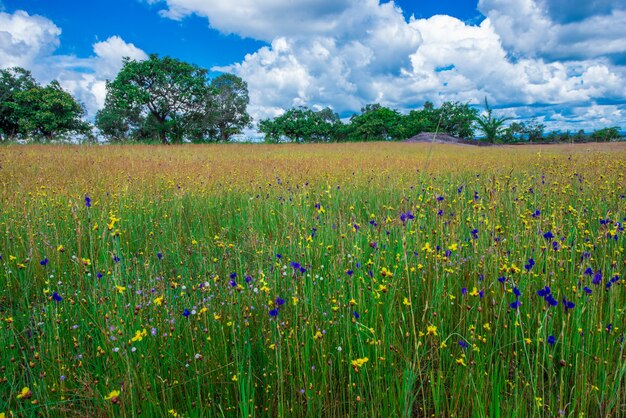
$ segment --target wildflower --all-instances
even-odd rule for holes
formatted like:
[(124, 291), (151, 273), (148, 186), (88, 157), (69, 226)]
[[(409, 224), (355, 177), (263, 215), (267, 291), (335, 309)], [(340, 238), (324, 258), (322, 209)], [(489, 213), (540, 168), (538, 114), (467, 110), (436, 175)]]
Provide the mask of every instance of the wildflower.
[(471, 234), (473, 239), (478, 239), (478, 229), (472, 229), (474, 230), (470, 231)]
[(91, 198), (87, 195), (85, 195), (85, 205), (87, 208), (91, 207)]
[(566, 298), (561, 299), (564, 306), (565, 310), (566, 311), (570, 309), (572, 309), (575, 307), (575, 303), (572, 301), (567, 301)]
[(537, 218), (541, 215), (541, 211), (538, 209), (536, 209), (534, 213), (531, 215), (533, 218)]
[(40, 265), (42, 266), (46, 266), (49, 262), (49, 259), (46, 257), (40, 261)]
[(584, 292), (588, 294), (592, 294), (592, 290), (588, 287), (586, 285), (583, 289)]
[(407, 306), (411, 306), (411, 303), (407, 297), (406, 296), (403, 300), (403, 305)]
[(595, 274), (592, 280), (592, 283), (595, 285), (599, 285), (602, 281), (603, 278), (602, 273), (599, 269)]
[(437, 333), (437, 327), (434, 325), (428, 325), (427, 328), (427, 335), (431, 335), (435, 336), (439, 335)]
[(466, 365), (464, 357), (460, 357), (455, 360), (457, 365), (462, 366), (467, 366), (467, 363)]
[(465, 341), (461, 339), (458, 343), (460, 347), (464, 350), (468, 348), (469, 346), (469, 344)]
[(122, 293), (126, 290), (126, 287), (121, 286), (117, 285), (115, 286), (117, 291), (117, 292), (121, 294)]
[(273, 309), (268, 312), (270, 317), (276, 317), (278, 315), (279, 311), (278, 309)]
[(182, 314), (183, 316), (188, 317), (190, 316), (191, 312), (187, 309), (185, 308)]
[(234, 382), (237, 382), (238, 381), (238, 377), (237, 374), (233, 374), (232, 378), (230, 379)]
[(322, 339), (323, 337), (323, 333), (319, 331), (317, 331), (314, 336), (314, 339), (317, 340)]
[(514, 293), (516, 297), (520, 297), (521, 295), (521, 294), (520, 290), (516, 287), (513, 288), (513, 293)]
[(519, 308), (521, 304), (519, 300), (517, 299), (509, 305), (512, 309), (516, 309)]
[(157, 257), (160, 261), (163, 257), (163, 254), (160, 252), (157, 253)]
[(161, 306), (163, 302), (164, 297), (162, 296), (160, 296), (154, 299), (154, 303), (158, 306)]
[(526, 265), (525, 264), (525, 269), (528, 271), (530, 271), (535, 264), (535, 262), (533, 258), (529, 258)]
[(473, 289), (470, 293), (470, 296), (474, 296), (474, 297), (479, 295), (479, 293), (477, 287), (473, 287)]
[(135, 342), (142, 341), (143, 337), (147, 336), (147, 332), (145, 329), (141, 331), (137, 330), (134, 337), (130, 340), (133, 342)]
[(120, 395), (120, 391), (116, 390), (112, 390), (104, 399), (106, 400), (110, 400), (114, 403), (116, 403)]
[(55, 291), (52, 296), (52, 299), (57, 302), (59, 302), (63, 300), (63, 298)]
[(544, 232), (543, 236), (546, 240), (550, 240), (554, 238), (553, 232), (549, 231), (545, 233)]
[(353, 314), (354, 318), (358, 320), (360, 317), (359, 313), (356, 311), (354, 311)]
[(275, 301), (276, 305), (280, 306), (285, 304), (285, 300), (279, 297), (277, 297)]
[(358, 358), (354, 360), (351, 361), (352, 366), (356, 368), (357, 369), (362, 367), (370, 360), (366, 357), (362, 358)]
[(553, 345), (555, 344), (555, 337), (552, 335), (550, 335), (547, 340), (548, 344)]
[(32, 398), (32, 391), (27, 387), (23, 387), (19, 394), (15, 397), (18, 399), (29, 399), (31, 396)]

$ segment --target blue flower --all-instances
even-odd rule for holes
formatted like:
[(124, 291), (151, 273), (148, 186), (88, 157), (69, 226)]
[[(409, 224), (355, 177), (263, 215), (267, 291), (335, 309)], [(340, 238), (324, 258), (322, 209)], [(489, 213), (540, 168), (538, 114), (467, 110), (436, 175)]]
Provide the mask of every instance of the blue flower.
[(562, 302), (566, 311), (575, 307), (575, 303), (572, 301), (567, 301), (565, 297), (564, 299), (563, 297)]
[(502, 276), (497, 279), (500, 283), (503, 283), (507, 281), (507, 278), (504, 276)]
[(461, 339), (458, 343), (460, 347), (464, 350), (468, 348), (469, 346), (469, 344), (465, 341)]
[(527, 264), (525, 265), (525, 269), (528, 271), (530, 271), (535, 264), (535, 262), (533, 258), (529, 258)]
[(520, 297), (521, 295), (521, 294), (520, 290), (516, 287), (513, 288), (513, 294), (514, 292), (515, 296)]
[(63, 298), (55, 291), (52, 296), (52, 299), (56, 301), (57, 302), (59, 302), (63, 300)]
[(518, 309), (521, 304), (519, 300), (520, 299), (516, 299), (514, 302), (510, 303), (510, 307), (513, 309)]
[(276, 258), (281, 259), (282, 257), (282, 255), (278, 253), (276, 253)]
[(542, 297), (546, 297), (547, 296), (551, 293), (551, 289), (547, 286), (546, 287), (537, 291), (538, 296)]
[(352, 270), (347, 270), (347, 275), (351, 277), (353, 275), (354, 271)]
[(191, 313), (190, 312), (188, 309), (184, 309), (183, 313), (182, 314), (183, 316), (188, 317), (189, 317)]
[(229, 283), (231, 287), (237, 287), (237, 284), (235, 280), (233, 279), (234, 280), (230, 280)]
[(554, 345), (556, 341), (554, 336), (552, 335), (550, 335), (547, 340), (548, 344), (553, 345)]
[(540, 216), (541, 215), (541, 211), (538, 209), (536, 209), (534, 213), (531, 216), (534, 218), (536, 218)]
[(275, 300), (276, 305), (279, 306), (283, 305), (285, 304), (285, 300), (279, 297), (278, 296)]
[(584, 292), (588, 294), (592, 294), (592, 290), (588, 287), (586, 285), (583, 289)]
[(278, 309), (273, 309), (269, 311), (269, 316), (274, 317), (276, 317), (278, 315), (279, 311)]
[(85, 195), (85, 206), (89, 208), (90, 206), (91, 208), (91, 200), (89, 196), (87, 195)]
[(49, 260), (46, 256), (44, 259), (40, 261), (40, 265), (42, 266), (46, 266), (49, 262)]
[(599, 285), (602, 281), (603, 278), (602, 273), (599, 269), (594, 276), (592, 280), (592, 283), (595, 285)]
[(471, 234), (473, 239), (478, 239), (478, 229), (472, 229), (474, 230), (470, 231)]
[(245, 282), (248, 283), (250, 283), (252, 281), (252, 277), (249, 275), (248, 274), (245, 278)]
[(355, 312), (354, 310), (353, 315), (355, 319), (359, 319), (360, 317), (359, 313), (356, 310)]
[(546, 240), (550, 240), (554, 238), (553, 232), (549, 231), (545, 233), (544, 232), (543, 236)]
[(163, 254), (160, 252), (157, 253), (157, 257), (160, 261), (163, 257)]

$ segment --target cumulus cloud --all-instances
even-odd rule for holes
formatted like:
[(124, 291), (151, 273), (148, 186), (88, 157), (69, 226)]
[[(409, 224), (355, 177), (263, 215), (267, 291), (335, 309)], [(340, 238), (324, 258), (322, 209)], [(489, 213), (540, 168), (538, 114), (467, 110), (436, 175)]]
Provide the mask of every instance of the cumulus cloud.
[(107, 79), (113, 79), (121, 67), (123, 57), (139, 60), (147, 58), (147, 54), (133, 44), (127, 43), (118, 36), (112, 36), (105, 40), (93, 44), (93, 55), (89, 57), (77, 57), (73, 55), (59, 55), (53, 53), (59, 45), (60, 29), (50, 20), (42, 16), (30, 15), (22, 10), (12, 14), (0, 13), (0, 67), (5, 68), (17, 66), (30, 70), (35, 78), (43, 84), (56, 79), (86, 107), (88, 117), (93, 117), (99, 108), (103, 106), (106, 93), (105, 84)]
[(27, 13), (23, 11), (18, 11), (13, 14), (0, 12), (0, 62), (3, 67), (24, 66), (33, 62), (39, 58), (47, 56), (51, 53), (58, 47), (61, 30), (50, 20), (40, 16), (31, 16)]
[(500, 36), (504, 47), (515, 55), (527, 57), (538, 57), (549, 60), (575, 60), (615, 56), (619, 57), (626, 52), (626, 4), (621, 0), (566, 1), (562, 0), (479, 0), (478, 9), (490, 19), (496, 31)]

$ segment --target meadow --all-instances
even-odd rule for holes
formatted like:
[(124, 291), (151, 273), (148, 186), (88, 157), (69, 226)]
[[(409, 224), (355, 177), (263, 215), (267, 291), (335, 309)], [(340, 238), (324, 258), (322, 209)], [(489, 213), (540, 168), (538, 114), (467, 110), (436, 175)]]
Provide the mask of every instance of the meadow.
[(183, 417), (244, 416), (444, 416), (453, 417), (626, 416), (626, 355), (624, 348), (626, 297), (626, 143), (480, 148), (433, 144), (370, 143), (321, 145), (47, 146), (1, 146), (0, 156), (0, 416), (160, 416)]

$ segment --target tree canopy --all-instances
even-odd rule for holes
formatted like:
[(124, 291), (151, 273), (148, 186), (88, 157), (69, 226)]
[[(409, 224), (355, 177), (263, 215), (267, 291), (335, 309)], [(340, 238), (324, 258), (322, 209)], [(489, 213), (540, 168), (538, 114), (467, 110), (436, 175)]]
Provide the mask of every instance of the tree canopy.
[(21, 138), (27, 138), (38, 141), (55, 139), (55, 136), (71, 133), (85, 134), (90, 131), (89, 125), (83, 119), (85, 111), (81, 104), (76, 101), (71, 94), (62, 89), (60, 85), (56, 80), (51, 82), (46, 86), (41, 86), (35, 81), (30, 72), (22, 68), (12, 68), (0, 70), (0, 140), (5, 141)]
[(240, 133), (243, 128), (249, 125), (251, 119), (246, 110), (249, 101), (246, 83), (235, 75), (223, 74), (209, 82), (206, 69), (169, 57), (161, 57), (152, 53), (147, 60), (139, 61), (124, 59), (123, 67), (113, 81), (107, 83), (107, 93), (104, 108), (96, 115), (96, 125), (103, 134), (112, 140), (131, 138), (136, 140), (157, 139), (162, 143), (181, 142), (185, 139), (200, 140), (215, 140), (228, 141), (233, 134)]

